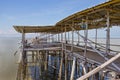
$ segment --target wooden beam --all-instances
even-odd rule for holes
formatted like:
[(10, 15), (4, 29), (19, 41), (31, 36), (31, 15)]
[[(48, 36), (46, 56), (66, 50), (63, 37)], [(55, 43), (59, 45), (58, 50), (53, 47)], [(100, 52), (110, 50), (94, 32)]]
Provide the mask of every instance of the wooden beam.
[(87, 73), (88, 74), (81, 76), (83, 77), (81, 77), (76, 80), (82, 80), (86, 79), (94, 74), (98, 72), (107, 66), (111, 63), (118, 59), (120, 57), (120, 53), (118, 53), (118, 54), (107, 61), (101, 65), (97, 67), (91, 71)]

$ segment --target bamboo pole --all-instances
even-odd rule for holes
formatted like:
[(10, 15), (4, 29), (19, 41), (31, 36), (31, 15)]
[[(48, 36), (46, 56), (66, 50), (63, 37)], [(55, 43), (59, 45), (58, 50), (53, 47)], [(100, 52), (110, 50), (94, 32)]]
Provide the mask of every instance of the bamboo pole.
[[(63, 61), (63, 46), (64, 48), (63, 41), (63, 33), (61, 33), (61, 45), (62, 49), (61, 56), (60, 68), (59, 71), (58, 80), (61, 80), (62, 71)], [(61, 27), (62, 27), (62, 26), (61, 25)]]
[(84, 56), (86, 59), (87, 49), (87, 43), (88, 31), (88, 21), (87, 23), (88, 17), (86, 17), (87, 21), (86, 19), (85, 26), (85, 39), (84, 37), (85, 45)]
[(71, 52), (73, 52), (74, 40), (74, 30), (72, 28), (72, 43)]
[[(65, 48), (65, 80), (67, 80), (67, 58), (66, 49), (66, 45), (64, 46)], [(65, 28), (65, 44), (67, 44), (66, 33), (66, 25)]]
[(32, 62), (34, 62), (34, 51), (32, 51)]
[(84, 75), (87, 73), (86, 69), (83, 63), (80, 65), (82, 66)]
[(69, 33), (68, 31), (68, 33), (68, 44), (70, 40)]
[[(97, 29), (94, 31), (96, 31), (95, 36), (95, 43), (97, 43)], [(95, 44), (95, 48), (97, 48), (97, 44)]]
[(76, 59), (74, 56), (73, 61), (72, 69), (70, 79), (71, 80), (75, 79), (74, 78), (75, 67), (75, 63)]
[(101, 65), (89, 72), (85, 75), (84, 75), (81, 77), (76, 80), (82, 80), (86, 79), (92, 75), (98, 72), (107, 66), (111, 63), (113, 62), (120, 57), (120, 53), (118, 53), (118, 54), (107, 61)]
[(76, 58), (75, 67), (75, 80), (77, 78), (78, 74), (78, 69), (77, 60)]
[(47, 70), (48, 58), (48, 54), (46, 50), (45, 52), (45, 70)]
[[(80, 43), (80, 36), (78, 34), (78, 46)], [(79, 30), (78, 33), (80, 34)]]
[(22, 79), (24, 80), (26, 76), (26, 60), (25, 62), (26, 58), (26, 54), (24, 50), (25, 46), (25, 34), (23, 29), (22, 36)]
[(58, 42), (60, 42), (60, 37), (58, 32)]
[(107, 31), (106, 36), (106, 54), (107, 56), (110, 51), (110, 20), (109, 15), (109, 11), (107, 11), (107, 23), (106, 21), (107, 26), (107, 30), (105, 31)]

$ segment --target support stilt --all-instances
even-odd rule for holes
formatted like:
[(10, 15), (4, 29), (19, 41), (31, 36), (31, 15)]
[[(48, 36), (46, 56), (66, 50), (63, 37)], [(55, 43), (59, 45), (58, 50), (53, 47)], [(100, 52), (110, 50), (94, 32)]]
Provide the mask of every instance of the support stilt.
[(71, 80), (75, 79), (74, 78), (75, 67), (75, 63), (76, 59), (74, 56), (73, 61), (72, 69), (70, 79)]
[(109, 15), (109, 11), (107, 11), (107, 24), (106, 22), (107, 26), (107, 30), (105, 31), (107, 31), (106, 36), (106, 54), (107, 56), (109, 52), (110, 54), (110, 20)]

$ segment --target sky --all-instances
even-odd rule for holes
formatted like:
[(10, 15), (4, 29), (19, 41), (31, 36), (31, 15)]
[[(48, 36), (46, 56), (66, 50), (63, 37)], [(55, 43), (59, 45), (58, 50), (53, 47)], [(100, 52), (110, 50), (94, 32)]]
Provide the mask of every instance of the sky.
[[(14, 30), (13, 25), (38, 25), (36, 26), (43, 25), (53, 25), (57, 22), (72, 14), (77, 12), (88, 8), (99, 4), (104, 2), (107, 0), (0, 0), (0, 36), (19, 36), (19, 34)], [(119, 29), (115, 28), (115, 30), (113, 30), (113, 33), (117, 34), (116, 31), (114, 31)], [(118, 33), (120, 30), (119, 31), (117, 31)], [(118, 34), (117, 36), (119, 36)]]

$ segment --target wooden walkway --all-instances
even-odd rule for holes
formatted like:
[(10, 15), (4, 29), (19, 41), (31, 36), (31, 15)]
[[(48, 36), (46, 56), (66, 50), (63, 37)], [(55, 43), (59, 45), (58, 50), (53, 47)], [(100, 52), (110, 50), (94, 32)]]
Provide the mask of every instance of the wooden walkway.
[[(22, 40), (20, 58), (16, 80), (29, 80), (30, 78), (34, 80), (37, 80), (36, 77), (36, 73), (31, 72), (28, 70), (30, 65), (31, 66), (35, 68), (33, 71), (36, 72), (38, 68), (35, 67), (39, 67), (39, 69), (42, 75), (42, 70), (46, 71), (50, 70), (48, 68), (50, 64), (52, 67), (50, 72), (54, 73), (53, 77), (58, 77), (54, 79), (57, 80), (86, 80), (86, 79), (93, 80), (106, 80), (106, 78), (110, 78), (108, 80), (115, 79), (113, 80), (120, 79), (120, 51), (115, 51), (111, 49), (110, 36), (110, 28), (114, 27), (115, 26), (120, 26), (120, 0), (111, 0), (109, 1), (76, 13), (65, 18), (54, 25), (50, 26), (14, 26), (15, 30), (20, 33), (22, 33)], [(106, 28), (105, 34), (106, 36), (106, 40), (103, 47), (102, 43), (98, 43), (98, 32), (99, 28)], [(36, 37), (34, 37), (33, 41), (30, 42), (29, 39), (26, 39), (26, 35), (25, 34), (29, 33), (37, 33), (40, 35)], [(91, 29), (95, 30), (94, 37), (95, 35), (95, 41), (90, 40), (88, 36), (88, 30), (89, 30)], [(46, 80), (48, 78), (44, 77), (46, 78), (38, 78), (38, 80)], [(84, 34), (81, 34), (80, 31), (84, 31)], [(81, 46), (81, 38), (83, 42)], [(34, 76), (30, 77), (32, 73)], [(77, 42), (77, 46), (75, 42), (75, 40)], [(41, 68), (42, 64), (44, 68)], [(53, 78), (49, 79), (47, 80), (52, 80)], [(50, 57), (53, 56), (52, 58)], [(51, 64), (48, 63), (50, 62)]]

